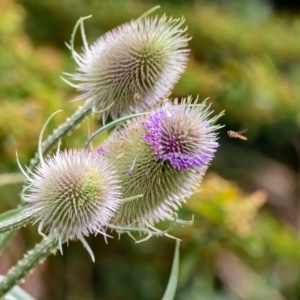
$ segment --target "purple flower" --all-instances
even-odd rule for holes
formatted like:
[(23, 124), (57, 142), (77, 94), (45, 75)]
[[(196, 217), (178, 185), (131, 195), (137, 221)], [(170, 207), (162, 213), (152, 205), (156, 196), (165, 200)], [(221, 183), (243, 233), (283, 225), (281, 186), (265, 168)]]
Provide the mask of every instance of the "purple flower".
[(194, 193), (206, 171), (218, 147), (216, 131), (222, 126), (214, 124), (221, 114), (211, 117), (211, 113), (205, 102), (196, 106), (189, 97), (188, 101), (184, 99), (181, 104), (168, 102), (148, 115), (130, 121), (123, 127), (116, 130), (101, 147), (100, 154), (108, 158), (111, 163), (115, 166), (121, 182), (123, 198), (131, 197), (142, 194), (144, 197), (122, 204), (118, 212), (112, 220), (113, 224), (120, 226), (134, 226), (145, 227), (154, 225), (158, 221), (172, 219), (174, 213), (185, 199)]
[(210, 114), (207, 109), (200, 112), (196, 109), (192, 109), (189, 104), (173, 106), (166, 103), (162, 108), (150, 114), (148, 118), (142, 124), (148, 131), (142, 136), (148, 144), (153, 148), (153, 152), (158, 160), (168, 161), (173, 168), (177, 168), (181, 171), (194, 167), (197, 168), (208, 164), (213, 159), (215, 151), (219, 144), (216, 141), (216, 136), (215, 127), (210, 125), (207, 119)]

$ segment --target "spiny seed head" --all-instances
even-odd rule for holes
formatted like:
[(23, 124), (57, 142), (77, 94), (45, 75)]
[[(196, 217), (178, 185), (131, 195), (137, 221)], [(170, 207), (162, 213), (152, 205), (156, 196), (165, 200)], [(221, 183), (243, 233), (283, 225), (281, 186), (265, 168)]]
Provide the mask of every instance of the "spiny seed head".
[(36, 210), (36, 222), (39, 222), (39, 229), (46, 228), (50, 236), (56, 237), (61, 242), (71, 239), (79, 239), (90, 234), (101, 231), (102, 227), (106, 225), (119, 208), (120, 188), (113, 166), (108, 162), (106, 158), (100, 156), (96, 153), (85, 150), (66, 150), (42, 160), (30, 177), (30, 181), (26, 189), (26, 193), (23, 198), (28, 204), (27, 208)]
[(216, 130), (222, 126), (213, 124), (221, 115), (210, 118), (209, 108), (205, 102), (199, 105), (192, 104), (192, 98), (183, 100), (181, 104), (167, 102), (159, 109), (152, 111), (149, 115), (130, 121), (122, 129), (116, 130), (98, 151), (99, 154), (106, 157), (111, 161), (118, 171), (121, 181), (123, 198), (143, 194), (143, 197), (123, 204), (113, 220), (118, 225), (150, 226), (161, 220), (171, 219), (174, 212), (186, 198), (193, 194), (209, 165), (218, 146)]
[(186, 47), (190, 38), (186, 35), (186, 28), (181, 29), (184, 19), (175, 19), (165, 17), (150, 17), (138, 19), (122, 25), (105, 34), (89, 47), (86, 43), (83, 54), (78, 54), (72, 49), (77, 65), (77, 70), (75, 74), (68, 74), (74, 82), (73, 86), (82, 94), (77, 98), (85, 98), (93, 103), (93, 107), (97, 110), (105, 108), (114, 103), (108, 114), (115, 118), (134, 112), (141, 112), (150, 108), (160, 100), (166, 97), (173, 87), (186, 67), (189, 51)]

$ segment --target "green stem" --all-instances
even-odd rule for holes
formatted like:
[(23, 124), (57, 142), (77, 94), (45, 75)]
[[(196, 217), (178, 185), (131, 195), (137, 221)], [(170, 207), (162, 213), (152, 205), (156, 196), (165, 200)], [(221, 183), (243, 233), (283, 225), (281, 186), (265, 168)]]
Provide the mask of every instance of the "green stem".
[(27, 210), (22, 207), (18, 207), (20, 208), (13, 209), (6, 212), (2, 214), (0, 214), (0, 233), (3, 233), (7, 231), (13, 231), (25, 226), (30, 223), (34, 220), (34, 217), (35, 211), (31, 209), (32, 210)]
[(31, 216), (24, 218), (20, 218), (19, 220), (15, 220), (14, 222), (9, 224), (8, 222), (0, 222), (0, 234), (4, 233), (8, 231), (15, 231), (21, 228), (26, 226), (34, 221), (34, 217), (32, 216)]
[(45, 238), (31, 250), (28, 251), (19, 262), (15, 266), (10, 269), (5, 277), (0, 283), (0, 298), (2, 299), (3, 296), (23, 279), (38, 265), (44, 261), (46, 257), (55, 252), (57, 248), (57, 240), (54, 238)]
[[(82, 106), (78, 108), (74, 114), (70, 117), (61, 125), (53, 131), (51, 135), (49, 135), (47, 139), (43, 142), (41, 146), (42, 148), (42, 153), (43, 155), (47, 153), (50, 149), (58, 143), (60, 139), (68, 134), (78, 126), (92, 111), (92, 104), (90, 100), (89, 102), (87, 102)], [(30, 165), (30, 170), (32, 170), (36, 167), (40, 160), (38, 151), (37, 151), (32, 159), (31, 158)]]

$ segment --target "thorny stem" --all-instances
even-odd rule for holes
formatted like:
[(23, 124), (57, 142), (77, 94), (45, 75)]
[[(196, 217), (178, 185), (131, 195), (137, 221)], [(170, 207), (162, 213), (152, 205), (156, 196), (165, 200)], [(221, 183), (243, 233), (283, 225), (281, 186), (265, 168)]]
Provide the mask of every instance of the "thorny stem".
[[(83, 106), (79, 107), (75, 113), (70, 117), (61, 125), (53, 131), (51, 135), (49, 135), (47, 139), (41, 144), (42, 154), (44, 155), (54, 146), (58, 143), (60, 139), (68, 134), (78, 126), (92, 111), (92, 104), (89, 100), (89, 102), (86, 102)], [(29, 169), (32, 170), (36, 167), (40, 160), (39, 154), (37, 151), (34, 156), (31, 160)]]
[[(8, 219), (1, 221), (0, 222), (0, 234), (9, 231), (14, 231), (20, 228), (25, 226), (30, 223), (32, 223), (34, 219), (33, 214), (34, 216), (35, 211), (31, 210), (24, 210), (22, 208), (18, 209), (17, 209), (6, 212), (9, 213), (13, 211), (15, 211), (16, 212), (14, 216), (9, 217)], [(5, 213), (1, 215), (1, 216), (6, 214)]]
[(2, 299), (3, 296), (29, 274), (35, 267), (43, 262), (51, 253), (55, 253), (57, 246), (57, 240), (54, 238), (44, 238), (41, 242), (36, 245), (33, 249), (28, 251), (19, 262), (15, 266), (10, 269), (5, 277), (0, 283), (0, 298)]

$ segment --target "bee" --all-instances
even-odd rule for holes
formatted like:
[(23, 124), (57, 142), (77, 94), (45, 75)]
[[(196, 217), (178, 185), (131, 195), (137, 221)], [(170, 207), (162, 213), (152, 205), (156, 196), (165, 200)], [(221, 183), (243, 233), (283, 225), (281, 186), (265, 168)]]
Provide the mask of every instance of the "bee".
[(236, 131), (238, 132), (231, 130), (227, 131), (227, 133), (230, 139), (231, 138), (235, 138), (246, 141), (247, 139), (248, 138), (243, 135), (242, 134), (246, 132), (249, 129), (244, 129), (246, 130)]

